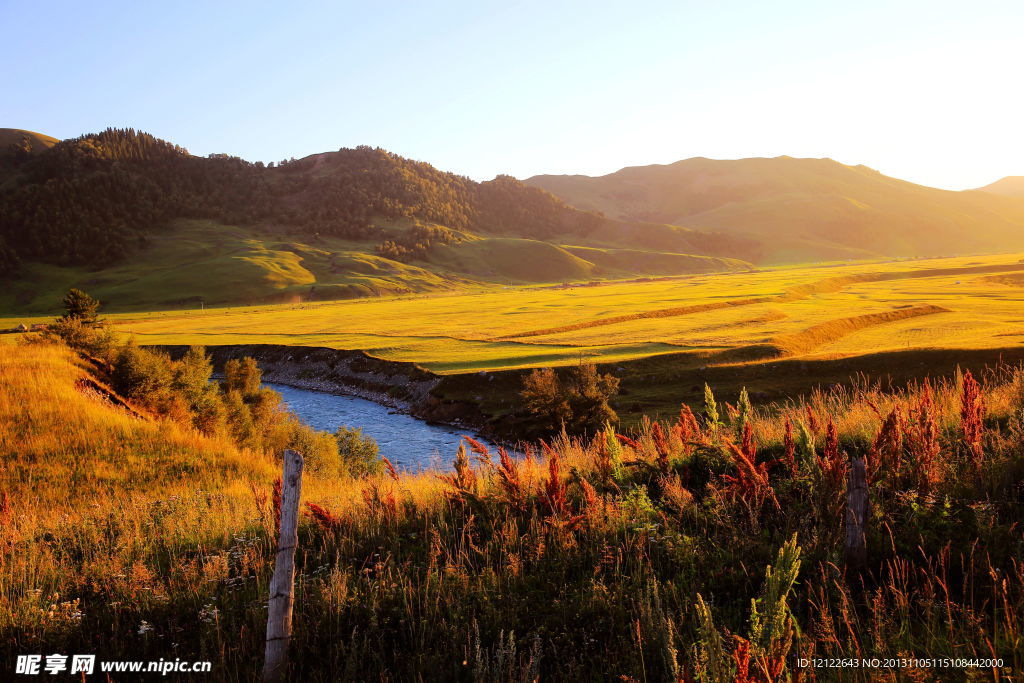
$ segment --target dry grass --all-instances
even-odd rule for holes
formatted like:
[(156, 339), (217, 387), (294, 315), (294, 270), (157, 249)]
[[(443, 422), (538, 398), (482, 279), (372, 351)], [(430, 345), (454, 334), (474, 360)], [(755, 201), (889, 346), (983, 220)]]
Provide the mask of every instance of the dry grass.
[[(272, 467), (269, 459), (239, 450), (229, 439), (208, 437), (173, 422), (142, 419), (110, 402), (85, 381), (88, 377), (87, 364), (65, 348), (53, 345), (29, 345), (9, 348), (0, 358), (0, 424), (0, 453), (4, 454), (4, 479), (17, 495), (32, 488), (35, 481), (53, 482), (55, 475), (68, 474), (71, 484), (84, 490), (145, 490), (186, 479), (189, 486), (214, 486), (235, 478), (267, 477)], [(66, 493), (49, 485), (33, 493), (46, 501), (65, 499)]]
[[(799, 356), (809, 353), (815, 349), (859, 331), (879, 325), (918, 317), (950, 312), (949, 309), (932, 305), (920, 305), (877, 313), (873, 313), (837, 319), (815, 325), (799, 332), (781, 335), (773, 339), (771, 345), (777, 351), (767, 357)], [(742, 347), (734, 350), (738, 355), (743, 351)]]
[[(886, 394), (868, 382), (740, 416), (731, 408), (716, 425), (685, 410), (672, 422), (644, 422), (628, 436), (607, 430), (591, 439), (559, 438), (531, 449), (518, 460), (469, 442), (450, 473), (388, 474), (361, 479), (310, 476), (304, 485), (292, 679), (297, 680), (426, 680), (512, 681), (605, 679), (661, 680), (698, 675), (715, 681), (793, 679), (793, 656), (1000, 657), (1017, 672), (1024, 661), (1019, 619), (1024, 607), (1024, 546), (1018, 528), (1024, 497), (1024, 435), (1021, 375), (1005, 369), (974, 380), (966, 376)], [(4, 660), (23, 652), (96, 652), (107, 659), (174, 657), (214, 660), (214, 680), (250, 680), (258, 676), (274, 522), (271, 495), (276, 468), (272, 458), (202, 436), (174, 423), (139, 419), (74, 388), (86, 369), (68, 352), (55, 347), (13, 347), (0, 363), (0, 431), (4, 521), (0, 543), (0, 642)], [(858, 455), (872, 462), (868, 565), (861, 574), (842, 567), (842, 491), (847, 459)]]

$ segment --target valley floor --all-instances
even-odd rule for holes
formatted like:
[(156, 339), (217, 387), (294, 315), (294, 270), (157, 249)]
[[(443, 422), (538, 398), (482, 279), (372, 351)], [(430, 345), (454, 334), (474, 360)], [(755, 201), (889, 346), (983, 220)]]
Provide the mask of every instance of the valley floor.
[[(1024, 265), (1021, 254), (820, 266), (551, 287), (495, 287), (470, 293), (432, 294), (339, 301), (107, 315), (118, 331), (134, 335), (141, 344), (280, 344), (360, 350), (383, 359), (414, 362), (441, 374), (572, 364), (581, 361), (609, 363), (673, 353), (686, 365), (705, 366), (793, 357), (824, 358), (913, 349), (978, 349), (1012, 347), (1024, 343)], [(35, 318), (0, 317), (0, 328), (39, 319)]]
[[(923, 374), (948, 375), (961, 366), (978, 370), (1001, 361), (1015, 363), (1024, 360), (1024, 264), (1021, 253), (972, 257), (835, 264), (653, 279), (552, 286), (493, 286), (472, 291), (325, 302), (106, 314), (114, 329), (144, 345), (200, 345), (225, 348), (265, 345), (357, 350), (386, 361), (412, 362), (443, 378), (433, 392), (438, 398), (461, 405), (454, 411), (428, 411), (431, 419), (450, 421), (451, 414), (471, 414), (470, 423), (504, 439), (510, 426), (502, 420), (516, 410), (522, 372), (528, 368), (593, 362), (620, 378), (622, 391), (612, 405), (628, 425), (648, 414), (672, 414), (681, 402), (697, 404), (705, 381), (734, 396), (745, 386), (759, 404), (806, 394), (817, 387), (849, 383), (851, 376), (862, 373), (900, 385)], [(0, 317), (0, 328), (48, 320), (44, 318)], [(20, 335), (6, 333), (0, 342), (14, 342)]]

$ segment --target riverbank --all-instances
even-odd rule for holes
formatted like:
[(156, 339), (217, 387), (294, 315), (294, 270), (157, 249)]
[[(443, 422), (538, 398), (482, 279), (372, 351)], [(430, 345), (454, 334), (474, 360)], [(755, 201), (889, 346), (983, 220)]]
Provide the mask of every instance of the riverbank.
[(496, 452), (497, 445), (477, 434), (474, 430), (426, 422), (407, 413), (364, 398), (295, 387), (268, 381), (265, 385), (279, 393), (291, 412), (316, 430), (334, 433), (341, 427), (357, 428), (376, 442), (380, 455), (386, 457), (400, 470), (410, 472), (433, 471), (448, 471), (456, 454), (460, 443), (467, 436), (482, 442)]
[[(251, 344), (206, 347), (218, 373), (228, 360), (252, 357), (257, 361), (267, 382), (303, 389), (344, 396), (352, 396), (368, 400), (430, 423), (474, 431), (490, 438), (496, 437), (490, 423), (490, 416), (471, 401), (446, 399), (435, 392), (445, 379), (414, 363), (384, 360), (372, 357), (361, 351), (279, 345)], [(159, 346), (174, 357), (184, 354), (188, 346)]]
[[(817, 389), (829, 389), (871, 379), (889, 390), (915, 383), (924, 373), (936, 378), (969, 369), (981, 376), (986, 369), (1002, 364), (1024, 363), (1024, 347), (1006, 347), (995, 349), (915, 349), (854, 356), (799, 358), (705, 366), (694, 353), (667, 354), (619, 363), (597, 365), (600, 372), (613, 374), (621, 380), (619, 395), (611, 400), (624, 428), (637, 428), (644, 416), (675, 415), (683, 402), (694, 408), (702, 404), (705, 383), (726, 400), (732, 400), (745, 388), (755, 405), (763, 406), (807, 396)], [(526, 370), (484, 371), (439, 375), (415, 363), (375, 358), (360, 350), (264, 344), (206, 346), (218, 371), (228, 359), (250, 356), (258, 361), (267, 381), (299, 388), (364, 398), (426, 421), (471, 431), (494, 441), (522, 441), (540, 436), (529, 418), (520, 412), (519, 395)], [(189, 347), (160, 345), (174, 356), (183, 354)], [(569, 368), (555, 368), (560, 374)]]

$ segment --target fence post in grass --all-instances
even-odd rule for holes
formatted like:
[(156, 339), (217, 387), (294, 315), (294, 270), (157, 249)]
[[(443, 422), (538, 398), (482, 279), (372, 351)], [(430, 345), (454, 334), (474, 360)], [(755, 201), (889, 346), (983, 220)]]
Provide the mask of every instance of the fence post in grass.
[(297, 530), (302, 474), (304, 462), (302, 454), (292, 450), (284, 450), (280, 521), (280, 532), (269, 593), (265, 657), (263, 679), (264, 683), (277, 683), (284, 680), (287, 664), (287, 650), (292, 630), (292, 615), (295, 566), (294, 559), (298, 541)]
[(848, 475), (847, 494), (845, 557), (848, 567), (858, 569), (866, 563), (867, 556), (866, 539), (868, 507), (869, 503), (865, 459), (861, 457), (852, 460)]

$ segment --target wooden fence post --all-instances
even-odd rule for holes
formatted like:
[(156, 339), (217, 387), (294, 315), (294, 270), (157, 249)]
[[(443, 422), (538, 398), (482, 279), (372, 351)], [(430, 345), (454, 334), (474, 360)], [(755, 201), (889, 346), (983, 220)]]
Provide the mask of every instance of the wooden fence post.
[(294, 557), (298, 541), (297, 530), (299, 503), (304, 460), (300, 453), (285, 449), (284, 456), (279, 539), (270, 586), (263, 681), (267, 683), (277, 683), (283, 680), (287, 667), (287, 650), (292, 630), (292, 619), (294, 576), (295, 572)]
[(853, 568), (861, 568), (866, 562), (867, 558), (866, 537), (869, 501), (865, 461), (862, 457), (853, 459), (850, 466), (848, 478), (847, 493), (846, 528), (845, 557), (847, 565)]

